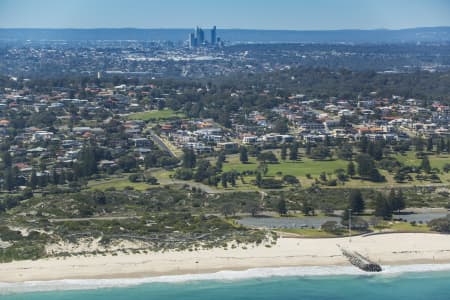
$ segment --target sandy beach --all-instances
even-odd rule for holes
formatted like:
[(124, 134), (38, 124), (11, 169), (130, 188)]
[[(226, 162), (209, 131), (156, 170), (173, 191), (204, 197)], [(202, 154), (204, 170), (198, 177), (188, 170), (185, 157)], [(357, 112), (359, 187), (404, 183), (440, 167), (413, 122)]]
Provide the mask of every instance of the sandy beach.
[(342, 255), (338, 245), (360, 253), (381, 264), (389, 265), (431, 263), (450, 263), (450, 235), (411, 233), (397, 233), (380, 235), (352, 237), (351, 242), (346, 238), (318, 239), (288, 238), (279, 238), (277, 244), (270, 247), (264, 246), (249, 246), (245, 249), (240, 247), (234, 248), (176, 252), (178, 251), (158, 252), (143, 254), (126, 254), (99, 256), (76, 256), (64, 258), (51, 258), (34, 261), (22, 261), (0, 264), (0, 282), (16, 282), (67, 279), (126, 278), (135, 278), (165, 275), (204, 273), (226, 270), (241, 270), (253, 268), (268, 267), (320, 266), (349, 265), (347, 259)]

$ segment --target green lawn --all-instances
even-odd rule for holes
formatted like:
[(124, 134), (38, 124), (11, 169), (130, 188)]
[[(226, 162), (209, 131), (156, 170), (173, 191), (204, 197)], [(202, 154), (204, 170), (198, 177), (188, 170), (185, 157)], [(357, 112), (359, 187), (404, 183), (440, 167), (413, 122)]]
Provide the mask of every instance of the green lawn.
[(414, 226), (412, 225), (408, 222), (396, 222), (389, 227), (389, 228), (395, 230), (395, 231), (410, 232), (430, 232), (431, 230), (427, 225), (423, 224), (418, 224)]
[[(292, 175), (297, 177), (303, 186), (310, 186), (319, 175), (323, 172), (325, 172), (329, 178), (329, 174), (332, 174), (331, 178), (335, 178), (334, 170), (338, 169), (342, 169), (346, 170), (348, 162), (342, 160), (318, 161), (303, 157), (297, 161), (281, 161), (276, 164), (267, 164), (268, 168), (267, 176), (280, 178), (285, 175)], [(239, 155), (227, 155), (227, 159), (223, 166), (223, 171), (225, 172), (234, 170), (239, 172), (248, 171), (255, 171), (259, 164), (254, 157), (249, 157), (249, 162), (245, 164), (242, 164), (239, 159)], [(239, 179), (237, 182), (237, 186), (233, 188), (229, 187), (228, 189), (236, 189), (241, 190), (256, 189), (258, 188), (249, 183), (256, 178), (253, 174), (249, 176), (244, 176), (245, 184), (243, 184)], [(312, 179), (306, 177), (307, 173), (311, 175)], [(219, 184), (219, 189), (222, 189)]]
[[(320, 161), (313, 160), (308, 158), (303, 157), (298, 161), (281, 161), (276, 164), (268, 164), (268, 176), (276, 176), (279, 171), (284, 175), (291, 175), (299, 177), (303, 177), (310, 173), (313, 176), (319, 176), (322, 172), (329, 173), (334, 173), (335, 170), (341, 168), (346, 170), (348, 162), (342, 160)], [(256, 170), (258, 165), (256, 158), (252, 157), (249, 158), (249, 163), (243, 165), (239, 160), (239, 155), (231, 155), (227, 157), (227, 161), (223, 167), (224, 172), (234, 170), (241, 172), (247, 170)]]
[(176, 117), (183, 118), (185, 114), (178, 112), (176, 112), (170, 109), (166, 109), (162, 110), (156, 110), (141, 112), (130, 114), (127, 118), (127, 119), (132, 120), (141, 120), (145, 121), (154, 120), (163, 120), (172, 118)]
[[(328, 178), (337, 178), (334, 173), (336, 169), (347, 169), (348, 162), (340, 159), (321, 161), (315, 160), (302, 156), (299, 161), (280, 161), (276, 164), (267, 164), (268, 168), (267, 176), (280, 178), (284, 175), (291, 175), (296, 176), (304, 187), (308, 186), (314, 183), (314, 178), (318, 178), (321, 173), (325, 172)], [(338, 185), (337, 188), (343, 187), (356, 188), (360, 187), (369, 188), (378, 188), (386, 186), (401, 186), (417, 184), (432, 184), (427, 181), (416, 181), (399, 184), (393, 178), (393, 174), (381, 169), (379, 170), (386, 178), (386, 182), (379, 183), (357, 179), (353, 179), (346, 182), (345, 185)], [(248, 170), (254, 172), (257, 168), (259, 163), (255, 157), (249, 157), (249, 162), (243, 165), (239, 159), (239, 155), (228, 155), (226, 163), (223, 166), (223, 171), (230, 171), (234, 170), (240, 172)], [(416, 158), (415, 152), (411, 151), (403, 155), (399, 154), (395, 155), (396, 159), (405, 164), (419, 166), (422, 160)], [(446, 163), (450, 163), (450, 155), (442, 154), (444, 155), (429, 155), (431, 166), (441, 169)], [(439, 176), (444, 184), (450, 182), (450, 173), (441, 173)], [(251, 189), (256, 187), (249, 184), (242, 184), (238, 180), (236, 188)], [(254, 179), (254, 175), (243, 177), (248, 182)], [(279, 159), (279, 151), (275, 149), (275, 153)], [(307, 173), (311, 175), (313, 179), (306, 178)]]
[(389, 223), (385, 221), (376, 228), (371, 228), (375, 231), (382, 229), (388, 229), (392, 230), (396, 232), (431, 232), (431, 229), (425, 224), (421, 224), (413, 225), (408, 222), (399, 222)]
[[(408, 151), (405, 155), (399, 154), (395, 155), (395, 158), (400, 162), (406, 165), (415, 166), (420, 166), (422, 160), (416, 157), (415, 151)], [(450, 163), (450, 155), (445, 153), (446, 154), (436, 155), (430, 155), (428, 156), (432, 168), (439, 168), (441, 171), (445, 164)]]

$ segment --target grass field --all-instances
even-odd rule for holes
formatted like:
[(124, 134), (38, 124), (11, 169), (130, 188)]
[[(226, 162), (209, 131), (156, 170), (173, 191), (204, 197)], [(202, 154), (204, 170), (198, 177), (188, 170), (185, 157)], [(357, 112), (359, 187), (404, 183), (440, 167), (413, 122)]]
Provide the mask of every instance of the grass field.
[[(333, 176), (335, 170), (341, 168), (345, 170), (347, 166), (347, 162), (342, 160), (316, 161), (302, 156), (301, 160), (295, 161), (281, 161), (276, 164), (268, 164), (268, 169), (267, 176), (270, 177), (281, 178), (285, 175), (292, 175), (296, 177), (300, 180), (302, 186), (309, 186), (314, 182), (313, 178), (317, 178), (323, 171), (329, 176)], [(258, 168), (258, 163), (254, 157), (249, 157), (249, 162), (245, 164), (242, 164), (239, 159), (239, 155), (228, 155), (225, 163), (223, 166), (223, 171), (225, 172), (234, 170), (239, 172), (248, 171), (254, 171)], [(243, 176), (244, 182), (243, 184), (240, 179), (237, 182), (237, 186), (233, 188), (228, 187), (228, 189), (244, 190), (259, 189), (250, 183), (256, 178), (253, 174), (249, 176)], [(306, 177), (307, 173), (311, 175), (312, 179)], [(219, 184), (218, 189), (223, 189)]]
[(166, 109), (162, 110), (156, 110), (141, 112), (130, 114), (127, 118), (127, 119), (132, 120), (141, 120), (145, 121), (154, 120), (163, 120), (172, 118), (176, 117), (183, 118), (185, 114), (177, 112), (176, 112), (170, 109)]
[(371, 230), (375, 231), (384, 230), (390, 230), (396, 232), (431, 232), (431, 229), (425, 224), (420, 224), (412, 225), (411, 223), (407, 222), (393, 222), (383, 221), (382, 223), (375, 227), (371, 227)]
[[(333, 173), (337, 169), (342, 169), (346, 170), (348, 162), (342, 160), (322, 161), (318, 161), (303, 157), (298, 161), (281, 161), (276, 164), (268, 164), (268, 176), (276, 176), (280, 172), (284, 175), (292, 175), (298, 177), (307, 175), (318, 176), (323, 172), (328, 173)], [(239, 160), (239, 155), (234, 155), (232, 156), (227, 156), (227, 161), (223, 167), (224, 171), (228, 171), (235, 170), (241, 172), (247, 170), (256, 170), (258, 166), (258, 163), (254, 157), (249, 157), (249, 163), (243, 165)]]
[(391, 229), (395, 231), (408, 232), (431, 232), (431, 230), (427, 225), (423, 224), (418, 224), (414, 226), (407, 222), (396, 222), (387, 228)]
[(88, 186), (90, 190), (99, 190), (103, 191), (109, 188), (113, 187), (118, 190), (122, 190), (127, 187), (132, 187), (136, 190), (142, 191), (147, 190), (147, 189), (152, 187), (152, 186), (146, 183), (142, 182), (138, 182), (134, 183), (129, 181), (128, 178), (122, 178), (116, 179), (118, 178), (114, 179), (113, 179), (102, 182), (94, 181), (89, 182)]
[[(268, 171), (267, 176), (279, 178), (285, 175), (291, 175), (296, 176), (304, 187), (310, 186), (314, 182), (314, 178), (318, 178), (321, 173), (325, 172), (328, 178), (336, 178), (335, 169), (347, 169), (348, 162), (341, 159), (321, 161), (311, 159), (302, 155), (301, 159), (297, 161), (281, 160), (276, 164), (268, 164)], [(389, 172), (379, 169), (380, 173), (385, 176), (387, 182), (378, 183), (365, 180), (356, 179), (352, 179), (346, 182), (345, 185), (339, 185), (335, 188), (345, 187), (354, 188), (376, 188), (413, 185), (433, 185), (433, 183), (426, 181), (415, 181), (403, 183), (397, 183)], [(239, 155), (228, 155), (226, 163), (223, 166), (223, 171), (230, 171), (234, 170), (239, 172), (248, 171), (255, 171), (259, 164), (255, 157), (249, 157), (249, 162), (243, 165), (239, 159)], [(411, 151), (404, 155), (398, 154), (394, 157), (406, 165), (410, 165), (419, 166), (422, 160), (415, 157), (415, 152)], [(450, 163), (450, 155), (429, 155), (431, 166), (441, 170), (446, 163)], [(233, 189), (254, 189), (255, 187), (249, 183), (253, 180), (255, 176), (244, 176), (245, 185), (238, 181), (237, 186)], [(442, 173), (439, 175), (444, 185), (450, 183), (450, 173)], [(306, 174), (310, 174), (313, 179), (307, 178)], [(279, 158), (279, 151), (274, 151)]]
[[(395, 155), (395, 158), (400, 162), (406, 165), (416, 166), (420, 166), (421, 162), (421, 159), (417, 158), (415, 152), (413, 151), (408, 151), (405, 155), (399, 154)], [(430, 155), (428, 156), (432, 168), (438, 168), (442, 170), (443, 166), (448, 163), (450, 163), (450, 155), (448, 154), (442, 154), (440, 155)]]

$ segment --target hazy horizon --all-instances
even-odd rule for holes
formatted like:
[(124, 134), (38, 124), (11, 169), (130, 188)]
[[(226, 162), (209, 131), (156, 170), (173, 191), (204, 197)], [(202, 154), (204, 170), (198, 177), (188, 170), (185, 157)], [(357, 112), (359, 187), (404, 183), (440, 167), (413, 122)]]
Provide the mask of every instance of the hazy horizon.
[[(446, 25), (444, 26), (422, 26), (416, 27), (394, 28), (350, 28), (328, 29), (278, 29), (266, 28), (262, 29), (256, 28), (251, 28), (217, 27), (217, 30), (231, 30), (254, 31), (377, 31), (382, 30), (391, 31), (395, 31), (419, 29), (447, 28), (450, 28), (450, 25)], [(0, 27), (0, 30), (124, 30), (128, 29), (135, 30), (193, 30), (196, 26), (191, 27)], [(214, 25), (198, 26), (207, 30), (212, 28)]]
[(150, 29), (186, 29), (198, 26), (207, 28), (213, 25), (223, 29), (316, 31), (325, 30), (366, 30), (387, 29), (392, 30), (429, 27), (450, 27), (450, 2), (443, 0), (399, 0), (395, 1), (385, 0), (374, 1), (366, 0), (318, 0), (314, 1), (300, 0), (261, 1), (253, 0), (229, 0), (224, 2), (201, 0), (190, 1), (174, 0), (130, 0), (125, 3), (119, 0), (76, 0), (59, 1), (55, 0), (0, 0), (0, 28), (13, 29), (100, 29), (123, 28)]

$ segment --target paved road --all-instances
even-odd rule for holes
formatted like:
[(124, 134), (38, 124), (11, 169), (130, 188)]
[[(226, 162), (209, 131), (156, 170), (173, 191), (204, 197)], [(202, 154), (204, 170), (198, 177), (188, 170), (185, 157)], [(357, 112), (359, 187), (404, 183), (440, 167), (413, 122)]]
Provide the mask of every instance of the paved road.
[(154, 133), (154, 131), (150, 130), (149, 129), (149, 133), (153, 141), (157, 144), (160, 149), (169, 153), (172, 157), (176, 157), (176, 156), (168, 146), (167, 148), (167, 146), (159, 136)]

